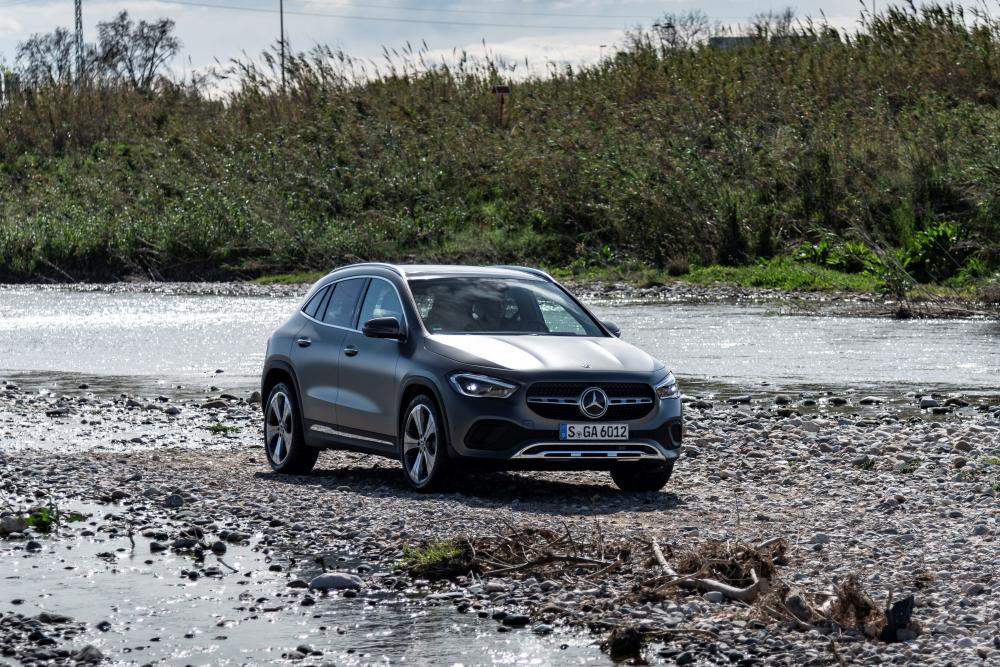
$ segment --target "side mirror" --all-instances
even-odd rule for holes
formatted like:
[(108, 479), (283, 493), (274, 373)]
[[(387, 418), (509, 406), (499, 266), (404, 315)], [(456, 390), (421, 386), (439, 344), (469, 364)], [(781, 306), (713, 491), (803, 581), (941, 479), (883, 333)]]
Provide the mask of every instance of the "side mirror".
[(607, 321), (603, 321), (602, 323), (609, 332), (616, 337), (621, 337), (621, 330), (619, 326), (613, 322)]
[(369, 320), (363, 324), (363, 334), (367, 337), (388, 339), (403, 340), (405, 336), (398, 319), (394, 317), (383, 317)]

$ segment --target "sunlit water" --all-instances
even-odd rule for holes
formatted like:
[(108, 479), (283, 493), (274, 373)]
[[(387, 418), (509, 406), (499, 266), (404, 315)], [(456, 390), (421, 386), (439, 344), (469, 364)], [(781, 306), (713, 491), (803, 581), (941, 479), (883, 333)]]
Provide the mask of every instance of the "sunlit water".
[[(151, 557), (148, 540), (138, 537), (134, 551), (124, 535), (116, 539), (103, 537), (42, 540), (43, 550), (29, 553), (17, 548), (22, 543), (0, 541), (0, 554), (6, 566), (0, 580), (3, 607), (33, 616), (43, 611), (66, 614), (90, 627), (73, 645), (74, 650), (93, 643), (117, 664), (206, 665), (246, 665), (293, 662), (282, 658), (303, 644), (324, 654), (303, 664), (333, 663), (339, 665), (397, 664), (438, 665), (535, 664), (612, 665), (591, 641), (561, 632), (541, 637), (526, 629), (504, 634), (496, 632), (497, 622), (471, 612), (459, 615), (447, 600), (439, 606), (424, 606), (399, 594), (365, 593), (354, 599), (316, 594), (316, 605), (302, 606), (287, 594), (285, 575), (270, 572), (265, 556), (246, 547), (230, 547), (222, 564), (209, 554), (205, 564), (220, 569), (220, 576), (192, 580), (181, 574), (194, 565), (189, 557), (169, 552)], [(99, 518), (108, 511), (105, 507), (75, 503), (69, 508)], [(111, 625), (104, 633), (94, 628), (103, 621)], [(308, 579), (320, 571), (293, 572)]]
[[(663, 359), (687, 385), (713, 391), (745, 391), (766, 383), (774, 389), (820, 387), (838, 391), (853, 389), (899, 393), (910, 388), (975, 393), (995, 391), (1000, 384), (1000, 322), (981, 320), (909, 320), (781, 315), (759, 305), (700, 304), (596, 306), (596, 313), (621, 325), (623, 337)], [(5, 377), (28, 379), (66, 389), (89, 378), (98, 378), (94, 390), (175, 393), (205, 393), (214, 385), (222, 390), (245, 391), (257, 386), (268, 334), (296, 309), (297, 299), (281, 298), (92, 293), (15, 288), (0, 291), (0, 371)]]

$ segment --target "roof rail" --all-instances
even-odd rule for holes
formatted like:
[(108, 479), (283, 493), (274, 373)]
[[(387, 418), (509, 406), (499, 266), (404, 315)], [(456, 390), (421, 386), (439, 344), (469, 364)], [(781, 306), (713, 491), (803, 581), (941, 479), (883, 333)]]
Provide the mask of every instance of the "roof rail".
[(550, 282), (556, 283), (554, 278), (549, 274), (542, 270), (534, 268), (512, 265), (495, 265), (491, 268), (505, 269), (527, 273), (544, 279)]
[(381, 262), (360, 262), (334, 268), (330, 272), (336, 271), (349, 268), (366, 267), (366, 266), (382, 268), (392, 271), (401, 277), (404, 276), (403, 271), (397, 266), (393, 264)]

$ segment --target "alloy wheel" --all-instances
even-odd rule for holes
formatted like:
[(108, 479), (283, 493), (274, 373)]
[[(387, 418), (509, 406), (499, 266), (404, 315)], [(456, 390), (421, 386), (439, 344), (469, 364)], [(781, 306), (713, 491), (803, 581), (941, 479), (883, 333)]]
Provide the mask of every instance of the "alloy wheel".
[(265, 419), (265, 442), (268, 456), (274, 464), (280, 466), (288, 456), (294, 433), (294, 424), (292, 406), (286, 394), (279, 392), (273, 395), (268, 407)]
[(427, 405), (419, 404), (414, 406), (407, 417), (404, 429), (403, 446), (403, 461), (408, 475), (415, 484), (422, 485), (427, 482), (433, 471), (438, 452), (438, 440), (437, 427), (433, 414)]

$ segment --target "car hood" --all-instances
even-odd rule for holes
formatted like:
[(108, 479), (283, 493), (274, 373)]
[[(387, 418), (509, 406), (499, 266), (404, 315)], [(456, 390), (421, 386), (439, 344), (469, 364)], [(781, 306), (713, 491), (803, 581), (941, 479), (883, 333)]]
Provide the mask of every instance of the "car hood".
[(435, 334), (427, 337), (427, 346), (429, 350), (464, 364), (520, 371), (553, 370), (576, 371), (590, 370), (616, 372), (651, 372), (663, 367), (662, 363), (641, 350), (617, 338), (594, 338), (586, 337), (521, 335), (505, 336)]

